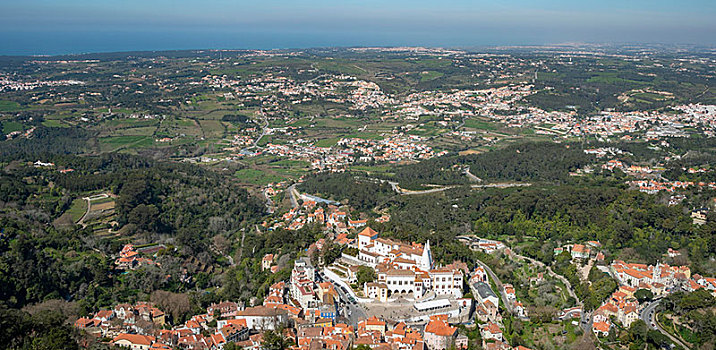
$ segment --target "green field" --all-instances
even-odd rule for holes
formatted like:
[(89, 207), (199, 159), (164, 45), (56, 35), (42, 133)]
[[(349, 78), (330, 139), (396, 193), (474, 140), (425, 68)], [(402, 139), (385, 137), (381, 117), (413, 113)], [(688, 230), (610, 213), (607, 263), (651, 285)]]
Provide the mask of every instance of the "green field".
[(341, 138), (325, 138), (327, 139), (322, 139), (316, 142), (315, 142), (314, 146), (319, 147), (331, 147), (335, 145), (340, 139)]
[(362, 171), (366, 172), (366, 174), (371, 175), (378, 175), (376, 174), (385, 175), (393, 175), (394, 168), (389, 165), (376, 165), (372, 166), (364, 165), (353, 165), (349, 167), (351, 170)]
[(78, 199), (73, 200), (72, 204), (65, 214), (69, 215), (73, 223), (75, 223), (80, 220), (85, 213), (87, 209), (87, 201), (81, 198), (76, 198)]
[(282, 160), (275, 162), (269, 164), (272, 166), (288, 167), (295, 168), (305, 168), (311, 165), (310, 164), (310, 163), (306, 161), (298, 160), (291, 160), (285, 159), (287, 160)]
[(15, 121), (2, 121), (0, 125), (2, 126), (2, 130), (4, 134), (8, 134), (15, 131), (20, 131), (24, 130), (24, 126), (20, 123)]
[(220, 121), (214, 120), (200, 120), (199, 123), (206, 137), (214, 138), (218, 137), (222, 137), (225, 131), (224, 125)]
[(196, 125), (194, 121), (190, 119), (174, 119), (169, 123), (170, 125), (172, 124), (177, 127), (195, 127)]
[(59, 120), (55, 119), (47, 119), (42, 122), (43, 125), (49, 127), (61, 127), (65, 128), (70, 126), (66, 124)]
[(102, 145), (102, 149), (108, 151), (112, 151), (121, 149), (126, 148), (131, 148), (148, 147), (154, 145), (154, 140), (151, 136), (131, 135), (126, 136), (104, 137), (99, 139), (100, 144)]
[(140, 141), (147, 137), (139, 135), (127, 135), (129, 136), (106, 137), (100, 139), (100, 142), (111, 145), (125, 145), (134, 143)]
[(119, 119), (115, 119), (107, 120), (104, 125), (115, 127), (138, 127), (158, 125), (159, 121), (154, 119), (131, 119), (129, 118), (125, 119), (121, 119), (117, 118)]
[(362, 133), (357, 133), (346, 135), (345, 138), (357, 138), (369, 140), (381, 140), (384, 138), (378, 133), (364, 132)]
[(23, 109), (19, 103), (12, 101), (0, 100), (0, 112), (12, 112), (19, 111)]
[(269, 183), (275, 182), (279, 182), (285, 180), (285, 178), (281, 176), (270, 174), (260, 170), (254, 169), (243, 169), (236, 172), (235, 175), (241, 182), (249, 184), (260, 185), (265, 185)]
[(433, 80), (441, 77), (445, 74), (444, 73), (435, 71), (426, 71), (421, 73), (421, 79), (420, 77), (421, 82)]
[(478, 129), (483, 130), (493, 130), (497, 129), (497, 126), (493, 123), (487, 121), (474, 119), (466, 119), (465, 122), (464, 126), (468, 128)]
[(136, 136), (149, 136), (153, 135), (156, 130), (156, 126), (148, 126), (146, 127), (136, 127), (120, 129), (112, 131), (111, 134), (113, 136), (127, 136), (131, 135)]
[(594, 76), (590, 77), (587, 81), (589, 83), (600, 83), (609, 84), (642, 85), (647, 84), (644, 82), (626, 79), (618, 77), (618, 72), (604, 72)]

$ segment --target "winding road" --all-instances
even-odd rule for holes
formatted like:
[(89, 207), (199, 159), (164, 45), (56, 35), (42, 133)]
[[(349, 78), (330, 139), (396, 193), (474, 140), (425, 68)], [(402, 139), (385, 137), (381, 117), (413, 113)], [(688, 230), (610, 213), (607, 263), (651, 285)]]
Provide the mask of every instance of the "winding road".
[(343, 287), (321, 272), (318, 272), (317, 275), (320, 280), (330, 282), (338, 294), (339, 298), (339, 310), (343, 317), (347, 319), (349, 324), (356, 327), (359, 322), (367, 318), (367, 315), (359, 303), (351, 303), (349, 295), (343, 291)]
[(649, 303), (640, 313), (639, 318), (646, 323), (648, 328), (651, 329), (656, 330), (668, 337), (673, 343), (680, 346), (685, 349), (690, 349), (686, 345), (676, 338), (669, 333), (662, 329), (658, 322), (655, 322), (656, 310), (661, 300), (657, 299)]
[(508, 311), (509, 313), (513, 313), (512, 306), (509, 302), (505, 293), (504, 292), (503, 284), (502, 283), (497, 276), (489, 266), (483, 262), (477, 259), (478, 266), (479, 265), (485, 269), (490, 277), (495, 283), (503, 303)]
[(298, 191), (296, 189), (296, 185), (295, 183), (293, 184), (287, 188), (287, 192), (288, 192), (292, 207), (294, 208), (298, 208), (298, 200), (297, 200), (299, 195)]
[(269, 195), (266, 191), (263, 191), (263, 194), (266, 200), (265, 203), (265, 205), (267, 209), (267, 213), (272, 214), (275, 212), (274, 203), (270, 196)]
[[(401, 195), (415, 195), (435, 193), (440, 192), (459, 187), (461, 185), (453, 185), (447, 186), (426, 190), (408, 190), (400, 188), (397, 184), (393, 185), (391, 184), (394, 190)], [(471, 188), (499, 188), (522, 187), (526, 187), (531, 186), (531, 183), (494, 183), (492, 184), (478, 184), (470, 185)]]
[[(670, 339), (673, 343), (678, 345), (685, 349), (690, 349), (686, 346), (681, 341), (673, 336), (669, 333), (662, 329), (659, 324), (655, 321), (656, 309), (661, 300), (662, 299), (657, 299), (647, 304), (640, 312), (639, 318), (647, 324), (648, 328), (658, 331)], [(614, 271), (610, 267), (609, 273), (617, 282), (620, 286), (624, 284), (619, 278)]]
[[(439, 185), (423, 185), (426, 186), (438, 186), (438, 187), (426, 190), (409, 190), (401, 188), (397, 182), (376, 178), (367, 177), (366, 179), (378, 183), (388, 183), (393, 191), (400, 195), (416, 195), (436, 193), (459, 187), (463, 185), (448, 185), (440, 187)], [(470, 185), (471, 188), (499, 188), (522, 187), (526, 187), (531, 186), (531, 183), (517, 183), (512, 182), (508, 183), (475, 184)], [(464, 173), (471, 181), (482, 182), (483, 180), (470, 173), (469, 174), (469, 167)]]
[(81, 225), (83, 229), (87, 226), (84, 222), (84, 221), (88, 216), (91, 211), (91, 204), (92, 200), (97, 200), (107, 198), (110, 196), (106, 193), (102, 193), (102, 194), (90, 196), (81, 198), (87, 202), (87, 208), (85, 212), (81, 218), (80, 218), (76, 224)]
[[(551, 268), (540, 261), (515, 253), (513, 249), (511, 254), (513, 258), (526, 260), (530, 263), (544, 268), (547, 270), (549, 275), (563, 282), (567, 290), (568, 294), (576, 300), (581, 311), (582, 307), (582, 303), (573, 290), (571, 284), (565, 277), (554, 272)], [(477, 260), (478, 265), (485, 269), (492, 280), (495, 281), (496, 286), (499, 290), (501, 299), (507, 310), (511, 313), (513, 313), (512, 306), (508, 301), (502, 283), (490, 267), (482, 261)], [(587, 327), (588, 331), (591, 327), (591, 320), (586, 320), (583, 311), (582, 313), (582, 325)]]
[(470, 172), (470, 168), (468, 167), (466, 167), (464, 172), (466, 176), (475, 182), (482, 182), (482, 179), (476, 176)]
[(258, 144), (263, 137), (267, 134), (269, 128), (269, 124), (268, 119), (264, 117), (265, 126), (262, 128), (262, 132), (260, 136), (254, 141), (253, 147), (258, 147)]
[(580, 300), (577, 296), (573, 290), (571, 285), (569, 281), (563, 276), (554, 272), (551, 267), (546, 265), (540, 261), (524, 256), (518, 254), (513, 252), (513, 254), (518, 257), (526, 260), (535, 265), (545, 268), (551, 276), (556, 278), (563, 282), (567, 288), (568, 294), (576, 300), (578, 305), (581, 306), (582, 304)]

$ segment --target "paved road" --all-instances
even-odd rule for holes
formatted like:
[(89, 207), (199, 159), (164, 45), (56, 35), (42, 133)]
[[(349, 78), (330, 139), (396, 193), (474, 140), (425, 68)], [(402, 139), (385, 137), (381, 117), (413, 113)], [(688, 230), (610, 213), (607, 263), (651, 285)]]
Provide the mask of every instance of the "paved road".
[[(660, 299), (656, 299), (658, 300), (653, 301), (643, 308), (639, 316), (647, 325), (651, 329), (657, 330), (661, 333), (668, 337), (671, 341), (677, 344), (685, 349), (689, 349), (689, 347), (685, 346), (681, 341), (675, 338), (670, 334), (661, 328), (654, 320), (655, 314), (656, 314), (655, 310), (659, 303), (660, 303)], [(614, 269), (609, 268), (608, 270), (611, 277), (615, 279), (620, 286), (624, 284), (619, 278), (613, 270)]]
[(671, 341), (685, 349), (690, 349), (678, 339), (674, 337), (663, 329), (660, 326), (655, 320), (656, 310), (661, 300), (657, 298), (657, 300), (651, 302), (640, 312), (639, 318), (647, 324), (648, 328), (656, 330), (668, 337)]
[(261, 148), (258, 144), (261, 139), (267, 134), (269, 128), (269, 124), (268, 120), (264, 115), (262, 111), (260, 115), (264, 116), (263, 118), (265, 125), (263, 126), (261, 134), (254, 141), (252, 145), (243, 149), (242, 148), (242, 152), (249, 152), (248, 150), (252, 148)]
[(584, 333), (591, 332), (592, 328), (593, 321), (592, 320), (592, 313), (590, 312), (584, 312), (584, 309), (580, 321), (580, 327), (586, 332)]
[[(429, 190), (407, 190), (400, 187), (398, 182), (394, 182), (376, 178), (366, 178), (369, 180), (382, 183), (389, 183), (393, 191), (401, 195), (415, 195), (435, 193), (458, 187), (462, 185), (450, 185), (428, 189)], [(475, 184), (471, 185), (471, 188), (499, 188), (522, 187), (531, 186), (531, 183), (495, 183), (491, 184)], [(482, 179), (479, 178), (470, 173), (469, 168), (465, 170), (465, 174), (472, 180), (478, 182), (482, 182)]]
[[(550, 267), (541, 262), (531, 258), (513, 252), (513, 256), (524, 259), (539, 266), (546, 267), (549, 274), (556, 278), (561, 280), (567, 288), (568, 292), (570, 296), (574, 297), (580, 307), (583, 305), (572, 289), (571, 285), (568, 280), (564, 277), (552, 271)], [(502, 287), (502, 283), (493, 272), (490, 267), (483, 263), (482, 261), (478, 260), (478, 264), (483, 267), (494, 281), (499, 291), (504, 304), (509, 312), (512, 313), (512, 308), (511, 304), (507, 302), (507, 298)], [(591, 319), (589, 323), (591, 329)]]
[(476, 176), (470, 172), (470, 168), (468, 167), (466, 168), (465, 169), (465, 175), (473, 181), (476, 182), (482, 182), (482, 179)]
[(90, 196), (81, 198), (87, 202), (87, 207), (86, 211), (76, 224), (81, 225), (84, 229), (87, 225), (84, 222), (91, 210), (91, 204), (92, 200), (97, 200), (107, 198), (110, 196), (106, 193), (102, 193), (102, 194)]
[(265, 203), (265, 205), (269, 214), (273, 214), (275, 210), (274, 207), (274, 203), (273, 201), (266, 191), (263, 191), (263, 194), (266, 200)]
[[(245, 235), (245, 229), (242, 229), (242, 236), (240, 245), (238, 253), (238, 259), (236, 259), (240, 262), (242, 261), (242, 257), (244, 245)], [(232, 266), (233, 264), (233, 258), (232, 260)], [(257, 232), (258, 230), (258, 225), (257, 227)]]
[(522, 187), (527, 187), (531, 186), (531, 183), (495, 183), (491, 184), (477, 185), (472, 185), (469, 187), (474, 188), (501, 188)]
[(297, 190), (296, 189), (296, 184), (292, 184), (291, 186), (287, 188), (287, 192), (288, 192), (292, 207), (294, 208), (298, 208), (298, 203), (297, 199), (299, 195)]
[[(415, 195), (435, 193), (440, 192), (454, 188), (459, 187), (458, 185), (454, 185), (442, 187), (435, 188), (427, 190), (417, 190), (419, 191), (406, 190), (399, 187), (398, 188), (397, 183), (393, 188), (398, 190), (397, 192), (402, 195)], [(531, 183), (496, 183), (492, 184), (477, 185), (479, 184), (470, 185), (471, 188), (501, 188), (520, 187), (524, 187), (531, 186)]]
[(357, 303), (351, 303), (347, 294), (341, 289), (340, 285), (335, 283), (331, 280), (327, 278), (323, 273), (317, 273), (320, 280), (331, 282), (338, 294), (339, 298), (337, 310), (341, 313), (341, 316), (347, 319), (348, 324), (355, 326), (361, 321), (367, 318), (367, 316), (363, 308)]
[[(538, 266), (545, 267), (548, 272), (548, 274), (558, 279), (564, 283), (567, 289), (569, 295), (574, 298), (577, 302), (577, 306), (579, 306), (581, 310), (582, 314), (580, 320), (580, 327), (586, 332), (590, 332), (592, 327), (591, 312), (585, 312), (582, 303), (573, 290), (569, 281), (563, 276), (554, 272), (551, 267), (546, 265), (540, 261), (513, 252), (513, 254), (518, 257), (526, 260)], [(567, 319), (572, 317), (566, 317)]]
[(509, 313), (513, 313), (512, 306), (509, 302), (504, 292), (503, 284), (489, 266), (479, 260), (477, 260), (478, 265), (482, 266), (488, 273), (490, 277), (495, 283), (503, 303), (508, 311)]
[(82, 226), (82, 228), (86, 228), (86, 224), (84, 222), (85, 218), (89, 215), (91, 208), (91, 201), (89, 197), (88, 197), (81, 198), (87, 202), (87, 207), (86, 211), (76, 224)]
[(258, 147), (258, 144), (261, 139), (265, 136), (268, 130), (269, 125), (268, 118), (267, 120), (264, 116), (264, 120), (265, 124), (263, 128), (262, 127), (262, 132), (260, 136), (254, 141), (253, 147)]

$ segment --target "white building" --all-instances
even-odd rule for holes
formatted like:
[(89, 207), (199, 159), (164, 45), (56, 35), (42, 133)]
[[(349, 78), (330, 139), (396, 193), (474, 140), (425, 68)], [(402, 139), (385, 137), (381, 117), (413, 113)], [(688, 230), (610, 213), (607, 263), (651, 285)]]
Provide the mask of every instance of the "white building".
[(311, 307), (315, 307), (319, 302), (315, 295), (314, 280), (315, 282), (315, 269), (305, 257), (295, 261), (294, 267), (292, 271), (290, 283), (290, 292), (292, 297), (299, 302), (300, 306), (305, 309)]
[(287, 316), (287, 311), (283, 309), (266, 307), (262, 306), (258, 306), (256, 307), (248, 308), (238, 313), (236, 318), (240, 320), (242, 319), (246, 321), (246, 325), (250, 329), (266, 331), (267, 330), (275, 330), (285, 325), (288, 319)]
[[(379, 238), (377, 232), (368, 227), (358, 234), (359, 255), (358, 259), (362, 264), (376, 268), (378, 285), (384, 285), (389, 295), (397, 293), (410, 294), (418, 300), (431, 290), (438, 295), (446, 295), (458, 298), (462, 298), (463, 274), (460, 269), (450, 268), (435, 268), (429, 241), (424, 245), (416, 243), (407, 244), (403, 242)], [(364, 289), (365, 295), (381, 295), (377, 285), (369, 285), (365, 284)]]

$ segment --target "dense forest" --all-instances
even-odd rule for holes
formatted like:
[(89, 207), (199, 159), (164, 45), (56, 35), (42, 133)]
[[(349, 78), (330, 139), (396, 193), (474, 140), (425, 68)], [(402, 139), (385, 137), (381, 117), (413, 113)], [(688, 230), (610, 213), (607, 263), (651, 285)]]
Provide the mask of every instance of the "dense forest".
[[(120, 302), (153, 301), (169, 312), (169, 320), (177, 324), (206, 308), (212, 302), (235, 300), (250, 303), (260, 302), (271, 284), (287, 278), (294, 259), (324, 234), (320, 228), (309, 226), (297, 231), (277, 230), (259, 234), (254, 227), (266, 215), (263, 202), (248, 192), (233, 175), (240, 165), (218, 169), (201, 167), (193, 164), (159, 161), (141, 156), (113, 153), (94, 156), (79, 155), (81, 143), (67, 141), (67, 148), (58, 148), (62, 152), (52, 152), (53, 148), (44, 144), (57, 142), (54, 138), (37, 137), (35, 146), (29, 142), (6, 142), (2, 159), (0, 173), (0, 318), (13, 326), (4, 327), (0, 339), (15, 348), (70, 348), (85, 340), (65, 322), (69, 319), (89, 314)], [(112, 193), (115, 197), (116, 222), (109, 227), (116, 230), (110, 235), (98, 235), (93, 227), (58, 225), (58, 220), (78, 198), (94, 193)], [(126, 242), (140, 246), (160, 243), (165, 246), (153, 258), (159, 264), (144, 266), (128, 273), (114, 269), (114, 258)], [(260, 259), (267, 253), (277, 254), (278, 273), (273, 274), (261, 270)], [(311, 257), (328, 262), (335, 260), (341, 251), (328, 240), (326, 249)], [(53, 312), (42, 305), (67, 305), (71, 312)], [(55, 164), (51, 167), (36, 167), (31, 164), (38, 159)], [(41, 336), (34, 336), (43, 326), (48, 332)], [(77, 134), (68, 133), (68, 140), (76, 140)], [(74, 169), (63, 174), (57, 169)]]
[[(230, 284), (221, 290), (221, 276), (235, 272), (245, 266), (253, 267), (253, 255), (232, 267), (227, 257), (241, 252), (236, 236), (246, 229), (254, 236), (251, 225), (264, 215), (264, 204), (236, 182), (230, 169), (223, 171), (202, 168), (196, 165), (158, 161), (143, 157), (123, 154), (105, 154), (97, 156), (80, 156), (73, 154), (83, 152), (82, 130), (38, 128), (32, 139), (20, 139), (3, 142), (0, 175), (0, 302), (3, 307), (20, 308), (36, 303), (54, 299), (77, 301), (81, 315), (118, 302), (148, 298), (155, 289), (183, 293), (200, 288), (208, 288), (213, 292), (200, 294), (204, 298), (219, 298), (218, 294), (239, 298), (246, 290), (231, 290)], [(96, 235), (90, 227), (57, 225), (57, 220), (79, 196), (101, 192), (116, 194), (116, 223), (111, 227), (119, 230), (113, 235)], [(163, 243), (166, 247), (156, 258), (158, 265), (144, 267), (130, 274), (120, 275), (113, 270), (113, 258), (125, 243), (142, 244)], [(33, 167), (30, 163), (39, 159), (56, 164), (48, 168)], [(193, 302), (198, 307), (203, 302), (198, 294)], [(193, 279), (180, 281), (181, 274), (189, 274)], [(57, 168), (75, 170), (67, 173), (58, 172)], [(259, 280), (250, 274), (252, 281)]]
[(32, 138), (19, 138), (2, 142), (2, 147), (0, 147), (0, 161), (16, 160), (23, 158), (31, 159), (44, 156), (66, 154), (78, 154), (87, 151), (87, 139), (93, 134), (81, 128), (50, 128), (39, 126), (33, 133)]
[[(345, 201), (362, 210), (369, 210), (379, 206), (391, 209), (393, 232), (410, 232), (425, 239), (430, 235), (442, 232), (452, 235), (474, 232), (478, 235), (493, 238), (510, 237), (521, 243), (528, 236), (535, 239), (523, 248), (526, 254), (548, 264), (554, 260), (552, 249), (562, 243), (595, 240), (602, 242), (609, 250), (633, 259), (653, 263), (669, 248), (685, 249), (695, 268), (708, 274), (716, 273), (708, 260), (716, 254), (716, 226), (712, 220), (701, 226), (694, 226), (690, 217), (690, 206), (699, 198), (709, 199), (713, 195), (711, 190), (695, 190), (688, 196), (693, 198), (682, 205), (668, 206), (663, 196), (653, 196), (628, 189), (620, 176), (607, 174), (590, 177), (570, 177), (569, 172), (597, 161), (582, 150), (602, 144), (572, 144), (528, 143), (511, 145), (502, 149), (476, 155), (444, 157), (398, 167), (393, 179), (399, 181), (401, 187), (419, 187), (424, 184), (467, 184), (469, 180), (460, 169), (470, 167), (470, 172), (486, 181), (534, 181), (531, 187), (475, 190), (463, 185), (439, 194), (416, 196), (400, 196), (392, 194), (387, 184), (363, 181), (355, 174), (319, 174), (307, 178), (301, 190)], [(645, 144), (623, 143), (614, 146), (624, 150), (623, 159), (648, 161), (662, 152)], [(673, 140), (677, 148), (698, 149), (704, 141), (693, 141), (690, 145), (681, 140)], [(690, 161), (691, 156), (678, 158), (674, 162)]]
[(570, 172), (594, 162), (594, 157), (584, 153), (581, 144), (564, 144), (541, 142), (531, 142), (512, 145), (485, 153), (460, 156), (440, 157), (397, 168), (394, 178), (404, 188), (418, 188), (425, 184), (453, 184), (468, 183), (469, 179), (463, 174), (464, 169), (469, 169), (470, 173), (487, 182), (511, 181), (525, 182), (534, 181), (545, 181), (561, 183), (568, 181)]
[(393, 197), (395, 193), (387, 182), (381, 182), (371, 179), (366, 178), (356, 173), (341, 173), (337, 174), (323, 173), (318, 173), (306, 177), (299, 187), (301, 191), (324, 196), (329, 199), (339, 201), (346, 200), (347, 204), (361, 211), (369, 211), (386, 202), (389, 198)]
[(688, 210), (681, 206), (668, 206), (659, 202), (655, 197), (621, 188), (615, 184), (591, 184), (536, 187), (509, 190), (499, 189), (472, 190), (459, 188), (440, 194), (420, 196), (400, 196), (391, 202), (392, 221), (384, 228), (401, 239), (435, 240), (442, 244), (452, 241), (456, 235), (474, 233), (482, 237), (513, 240), (517, 242), (525, 242), (522, 253), (549, 264), (554, 260), (553, 249), (563, 243), (598, 240), (608, 249), (624, 259), (655, 263), (668, 248), (686, 249), (694, 271), (710, 275), (716, 272), (710, 258), (716, 255), (716, 223), (711, 219), (706, 225), (696, 226), (692, 225)]

